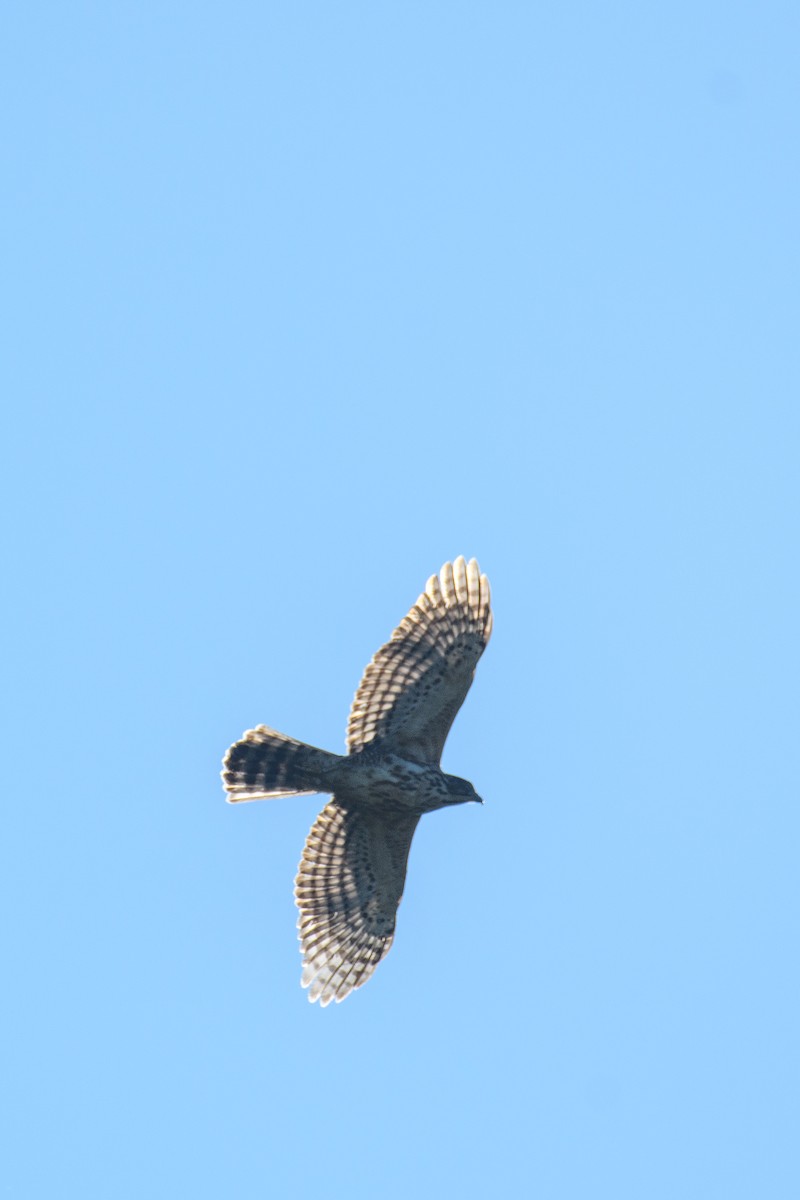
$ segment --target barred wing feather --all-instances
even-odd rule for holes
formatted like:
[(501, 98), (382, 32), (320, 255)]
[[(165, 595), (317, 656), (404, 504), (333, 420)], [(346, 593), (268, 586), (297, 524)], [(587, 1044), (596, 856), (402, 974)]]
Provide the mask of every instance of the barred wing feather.
[(339, 1002), (366, 981), (393, 944), (397, 908), (403, 893), (408, 855), (419, 816), (393, 814), (389, 822), (378, 811), (348, 810), (333, 800), (323, 809), (308, 835), (296, 880), (295, 899), (300, 912), (298, 927), (304, 960), (301, 984), (309, 989), (309, 1001), (319, 1000), (323, 1007), (333, 1000)]
[(485, 575), (481, 575), (475, 558), (467, 564), (462, 556), (430, 578), (422, 595), (367, 667), (356, 694), (348, 721), (347, 744), (350, 754), (370, 746), (426, 763), (438, 764), (450, 727), (469, 690), (478, 661), (490, 638), (492, 623), (489, 582)]

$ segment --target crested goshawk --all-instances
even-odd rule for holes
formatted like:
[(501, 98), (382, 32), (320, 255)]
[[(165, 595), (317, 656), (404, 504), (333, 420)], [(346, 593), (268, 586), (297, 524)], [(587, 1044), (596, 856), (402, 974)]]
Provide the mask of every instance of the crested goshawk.
[(301, 983), (322, 1005), (341, 1000), (365, 982), (391, 947), (411, 842), (421, 815), (440, 808), (479, 799), (471, 783), (442, 772), (439, 765), (445, 740), (471, 684), (477, 662), (489, 640), (492, 624), (489, 583), (474, 559), (467, 563), (461, 556), (429, 579), (424, 592), (366, 668), (352, 705), (347, 730), (347, 755), (341, 756), (306, 745), (263, 725), (249, 731), (226, 752), (221, 776), (230, 803), (314, 792), (333, 794), (308, 834), (296, 880), (295, 899), (300, 912), (298, 927), (304, 962)]

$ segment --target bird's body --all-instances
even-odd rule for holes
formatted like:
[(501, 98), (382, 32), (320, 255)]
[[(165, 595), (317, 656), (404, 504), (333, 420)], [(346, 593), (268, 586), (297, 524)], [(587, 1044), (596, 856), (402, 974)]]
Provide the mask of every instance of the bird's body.
[(460, 780), (466, 787), (461, 791), (453, 790), (451, 782), (455, 777), (445, 775), (438, 767), (423, 764), (389, 753), (378, 756), (365, 751), (355, 759), (343, 759), (345, 767), (332, 777), (333, 791), (341, 805), (374, 808), (387, 812), (392, 811), (420, 816), (448, 805), (477, 799), (471, 786)]
[[(332, 793), (342, 807), (359, 807), (421, 815), (454, 803), (476, 798), (471, 784), (442, 772), (438, 766), (417, 762), (394, 753), (366, 748), (354, 755), (340, 756), (295, 741), (266, 726), (250, 731), (230, 751), (226, 762), (229, 777), (235, 772), (249, 781), (244, 785), (250, 794), (236, 795), (242, 784), (228, 784), (231, 801), (272, 798), (285, 794)], [(248, 762), (253, 763), (255, 769), (248, 772)]]
[(340, 756), (304, 744), (263, 725), (247, 732), (225, 755), (222, 778), (231, 802), (321, 792), (333, 795), (311, 829), (298, 872), (295, 894), (300, 913), (299, 926), (304, 959), (303, 986), (309, 986), (309, 1000), (339, 1001), (366, 980), (392, 944), (397, 906), (402, 896), (409, 846), (421, 814), (479, 798), (468, 781), (443, 773), (438, 765), (447, 733), (471, 683), (476, 663), (489, 639), (492, 621), (488, 580), (480, 574), (476, 561), (459, 558), (429, 580), (426, 590), (366, 669), (353, 704), (348, 725), (348, 755)]

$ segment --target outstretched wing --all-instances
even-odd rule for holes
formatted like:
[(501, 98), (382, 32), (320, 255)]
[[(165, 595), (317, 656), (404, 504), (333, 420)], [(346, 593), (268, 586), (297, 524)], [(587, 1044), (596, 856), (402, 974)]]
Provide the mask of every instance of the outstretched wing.
[(320, 1000), (321, 1005), (343, 1000), (351, 991), (365, 983), (392, 945), (397, 911), (403, 892), (408, 854), (419, 816), (393, 814), (383, 821), (379, 812), (362, 809), (351, 811), (332, 801), (321, 811), (308, 836), (295, 883), (295, 899), (300, 912), (298, 926), (304, 962), (301, 984), (309, 989), (309, 1001)]
[(473, 680), (475, 667), (488, 642), (492, 625), (489, 580), (481, 574), (475, 558), (468, 563), (461, 557), (443, 566), (439, 575), (430, 577), (425, 591), (367, 667), (355, 697), (348, 722), (347, 744), (350, 754), (374, 744), (417, 761), (438, 765), (448, 732)]

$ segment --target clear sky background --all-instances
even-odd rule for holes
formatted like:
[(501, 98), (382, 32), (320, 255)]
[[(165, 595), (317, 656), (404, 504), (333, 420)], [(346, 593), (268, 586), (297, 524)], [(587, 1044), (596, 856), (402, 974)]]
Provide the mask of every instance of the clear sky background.
[[(229, 3), (12, 4), (5, 12), (0, 83), (4, 181), (2, 330), (5, 712), (3, 1177), (15, 1198), (542, 1197), (552, 1200), (792, 1199), (800, 1195), (799, 801), (800, 10), (795, 3)], [(475, 554), (494, 585), (495, 635), (445, 750), (444, 767), (472, 780), (487, 803), (426, 816), (415, 839), (394, 949), (369, 983), (340, 1006), (311, 1007), (300, 989), (292, 879), (318, 798), (227, 807), (218, 778), (223, 751), (259, 721), (332, 749), (342, 748), (348, 707), (364, 666), (444, 560)]]

